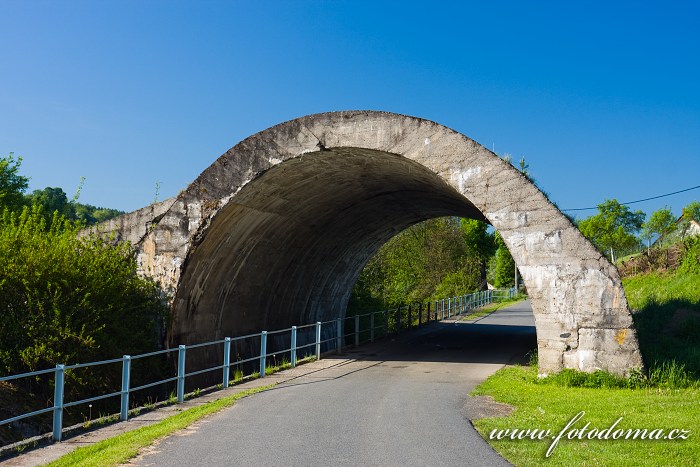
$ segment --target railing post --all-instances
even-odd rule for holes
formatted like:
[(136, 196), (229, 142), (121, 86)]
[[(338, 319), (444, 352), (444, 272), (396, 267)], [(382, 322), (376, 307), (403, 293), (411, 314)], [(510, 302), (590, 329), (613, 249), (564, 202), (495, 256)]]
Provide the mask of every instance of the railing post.
[(343, 319), (341, 318), (337, 318), (336, 323), (337, 330), (336, 343), (336, 349), (338, 353), (341, 353), (342, 347), (342, 341), (343, 337), (342, 330)]
[(230, 383), (230, 356), (231, 338), (226, 336), (224, 340), (223, 359), (223, 376), (222, 385), (223, 389), (228, 388)]
[(452, 317), (451, 316), (452, 300), (452, 298), (448, 298), (448, 318)]
[(375, 320), (374, 315), (375, 317), (375, 312), (371, 312), (370, 315), (370, 342), (374, 342), (375, 336)]
[(431, 304), (430, 300), (427, 304), (427, 317), (426, 324), (428, 324), (430, 323), (431, 313)]
[(122, 377), (121, 398), (121, 405), (120, 420), (124, 421), (128, 420), (129, 394), (130, 384), (130, 380), (131, 358), (129, 355), (123, 355)]
[(360, 317), (359, 315), (355, 315), (354, 320), (354, 325), (355, 337), (354, 335), (355, 343), (355, 347), (359, 347), (360, 331), (359, 329), (360, 325)]
[(53, 414), (53, 440), (59, 442), (61, 441), (62, 437), (63, 410), (64, 386), (64, 365), (57, 363), (55, 373), (54, 409)]
[(265, 376), (266, 368), (267, 341), (267, 331), (261, 331), (261, 343), (260, 360), (259, 377), (261, 378)]
[(292, 326), (291, 331), (291, 358), (290, 356), (291, 364), (291, 368), (295, 368), (296, 364), (297, 354), (297, 328), (296, 326)]
[(178, 364), (177, 387), (177, 399), (178, 403), (182, 403), (184, 400), (185, 378), (185, 369), (186, 349), (186, 345), (179, 345), (178, 356)]
[(421, 327), (422, 323), (422, 314), (423, 304), (421, 303), (419, 304), (418, 319), (418, 327)]
[(316, 359), (320, 361), (321, 355), (321, 327), (322, 323), (317, 321), (316, 326)]

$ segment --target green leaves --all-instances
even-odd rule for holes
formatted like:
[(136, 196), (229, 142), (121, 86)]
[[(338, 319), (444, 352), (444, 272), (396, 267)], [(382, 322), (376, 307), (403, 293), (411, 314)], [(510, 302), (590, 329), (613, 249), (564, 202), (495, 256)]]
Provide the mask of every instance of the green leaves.
[(28, 187), (29, 178), (18, 174), (22, 159), (21, 157), (15, 159), (12, 152), (6, 157), (0, 157), (0, 210), (8, 209), (13, 210), (22, 206), (24, 199), (23, 193)]
[(662, 239), (674, 231), (676, 227), (675, 223), (676, 219), (669, 207), (665, 207), (652, 213), (648, 220), (642, 225), (642, 237), (649, 243), (654, 236), (657, 236)]
[(408, 303), (423, 302), (432, 298), (456, 295), (479, 289), (485, 278), (486, 263), (495, 249), (492, 235), (488, 233), (486, 224), (480, 221), (450, 217), (429, 220), (415, 225), (395, 236), (370, 260), (362, 272), (354, 288), (348, 309), (354, 311), (394, 307)]
[(0, 375), (47, 368), (59, 363), (71, 363), (114, 358), (126, 354), (143, 353), (157, 348), (168, 312), (156, 285), (137, 276), (135, 261), (127, 244), (112, 246), (99, 237), (78, 237), (78, 228), (57, 213), (53, 215), (51, 223), (47, 223), (42, 208), (35, 206), (23, 210), (19, 215), (6, 210), (0, 220)]
[(631, 211), (627, 206), (621, 205), (617, 200), (613, 199), (604, 202), (598, 206), (599, 213), (580, 222), (578, 226), (583, 235), (587, 237), (599, 250), (605, 254), (613, 252), (611, 256), (614, 262), (614, 252), (624, 252), (632, 249), (639, 243), (635, 235), (641, 228), (646, 216), (642, 211)]

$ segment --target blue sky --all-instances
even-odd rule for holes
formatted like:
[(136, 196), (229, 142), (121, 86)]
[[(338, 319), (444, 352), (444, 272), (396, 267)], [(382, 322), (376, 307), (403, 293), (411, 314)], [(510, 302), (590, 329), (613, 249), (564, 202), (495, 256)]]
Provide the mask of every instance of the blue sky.
[[(0, 154), (23, 155), (23, 173), (31, 177), (31, 189), (59, 185), (71, 196), (84, 175), (81, 202), (130, 211), (153, 202), (160, 181), (159, 200), (176, 194), (221, 154), (247, 136), (283, 121), (317, 112), (354, 109), (386, 110), (430, 119), (457, 130), (502, 155), (525, 158), (539, 184), (562, 209), (594, 206), (607, 198), (629, 201), (700, 185), (700, 8), (696, 2), (536, 2), (287, 1), (281, 2), (147, 1), (0, 1)], [(676, 213), (691, 200), (700, 199), (700, 189), (631, 207), (649, 212), (669, 204)]]

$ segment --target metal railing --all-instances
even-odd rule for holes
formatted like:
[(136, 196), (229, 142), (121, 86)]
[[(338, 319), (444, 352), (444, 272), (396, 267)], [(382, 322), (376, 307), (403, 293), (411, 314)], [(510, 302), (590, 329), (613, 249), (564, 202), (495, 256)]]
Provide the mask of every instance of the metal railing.
[[(175, 348), (108, 360), (68, 365), (58, 364), (53, 368), (4, 377), (0, 377), (0, 382), (4, 382), (54, 373), (54, 397), (53, 406), (19, 415), (0, 421), (0, 425), (9, 424), (26, 418), (53, 412), (53, 424), (52, 439), (60, 442), (62, 438), (64, 409), (71, 407), (111, 398), (120, 397), (120, 409), (119, 418), (124, 421), (128, 419), (130, 396), (137, 391), (172, 382), (176, 382), (176, 399), (179, 404), (185, 400), (185, 378), (216, 371), (222, 371), (221, 385), (224, 389), (231, 385), (230, 375), (232, 367), (255, 361), (259, 362), (258, 377), (264, 377), (267, 369), (268, 357), (289, 354), (289, 365), (295, 368), (300, 353), (320, 359), (324, 345), (327, 351), (331, 350), (342, 351), (344, 340), (358, 346), (364, 342), (372, 342), (378, 338), (433, 322), (458, 316), (468, 311), (485, 305), (499, 299), (514, 298), (515, 289), (502, 290), (488, 290), (457, 297), (451, 297), (424, 304), (402, 306), (395, 309), (373, 312), (272, 331), (263, 331), (259, 333), (190, 345), (180, 345)], [(66, 372), (76, 369), (121, 363), (121, 390), (71, 402), (64, 401)], [(131, 387), (132, 361), (155, 356), (173, 354), (177, 352), (177, 375), (137, 386)], [(186, 371), (187, 350), (222, 345), (223, 364), (188, 372)], [(260, 340), (258, 354), (250, 358), (231, 360), (232, 344), (256, 338)], [(271, 353), (268, 348), (268, 336), (288, 334), (290, 346)], [(299, 334), (307, 334), (306, 339), (299, 342)], [(309, 331), (313, 331), (313, 337), (308, 336)]]

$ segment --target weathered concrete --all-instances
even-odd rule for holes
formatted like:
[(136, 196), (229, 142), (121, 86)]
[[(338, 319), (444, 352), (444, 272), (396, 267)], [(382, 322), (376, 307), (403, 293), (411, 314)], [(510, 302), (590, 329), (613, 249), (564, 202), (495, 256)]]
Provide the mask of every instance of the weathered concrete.
[(120, 238), (130, 238), (139, 247), (138, 260), (143, 272), (157, 279), (173, 296), (174, 321), (170, 336), (171, 343), (190, 343), (336, 317), (345, 309), (352, 286), (366, 261), (392, 236), (410, 225), (433, 217), (451, 215), (487, 220), (501, 233), (520, 270), (531, 297), (537, 326), (540, 371), (545, 373), (569, 367), (590, 371), (601, 367), (621, 374), (642, 365), (632, 320), (617, 271), (549, 200), (515, 168), (472, 140), (439, 124), (417, 118), (381, 112), (352, 111), (313, 115), (286, 122), (247, 138), (220, 157), (177, 197), (153, 209), (153, 216), (142, 210), (131, 219), (115, 221), (111, 229)]

